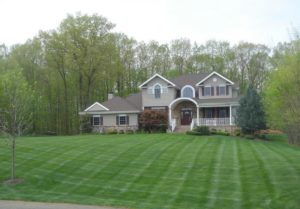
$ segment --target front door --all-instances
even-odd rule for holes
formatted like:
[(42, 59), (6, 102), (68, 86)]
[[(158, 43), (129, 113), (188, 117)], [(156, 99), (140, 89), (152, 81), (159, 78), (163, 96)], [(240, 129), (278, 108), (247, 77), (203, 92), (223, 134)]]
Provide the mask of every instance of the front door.
[(192, 110), (190, 109), (185, 108), (181, 110), (181, 125), (190, 125), (192, 120)]

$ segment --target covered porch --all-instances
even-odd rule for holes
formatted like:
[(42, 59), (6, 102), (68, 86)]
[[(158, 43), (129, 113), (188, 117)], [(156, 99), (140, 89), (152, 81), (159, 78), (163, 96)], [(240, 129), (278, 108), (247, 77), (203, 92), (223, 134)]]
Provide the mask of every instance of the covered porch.
[(236, 105), (230, 104), (199, 104), (195, 99), (189, 98), (178, 98), (172, 102), (169, 106), (169, 123), (170, 131), (173, 132), (178, 128), (183, 127), (183, 125), (187, 129), (191, 129), (195, 126), (199, 126), (203, 125), (213, 127), (226, 127), (235, 126), (235, 121)]

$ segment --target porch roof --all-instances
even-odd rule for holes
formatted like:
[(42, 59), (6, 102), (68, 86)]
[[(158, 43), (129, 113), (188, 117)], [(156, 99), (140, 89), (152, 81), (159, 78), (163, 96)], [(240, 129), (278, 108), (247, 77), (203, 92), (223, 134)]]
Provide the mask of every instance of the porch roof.
[(239, 105), (240, 96), (236, 98), (221, 98), (203, 99), (196, 98), (193, 100), (196, 100), (198, 104), (199, 107), (213, 107), (224, 106), (235, 105)]

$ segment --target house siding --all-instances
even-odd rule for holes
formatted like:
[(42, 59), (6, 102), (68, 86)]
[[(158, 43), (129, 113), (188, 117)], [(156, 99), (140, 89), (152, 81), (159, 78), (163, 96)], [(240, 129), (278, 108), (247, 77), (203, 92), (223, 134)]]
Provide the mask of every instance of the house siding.
[[(143, 88), (142, 91), (142, 100), (143, 108), (146, 107), (153, 107), (157, 106), (159, 107), (163, 106), (167, 106), (175, 99), (176, 95), (176, 91), (174, 87), (168, 87), (168, 83), (160, 78), (158, 77), (157, 77), (153, 79), (147, 84), (147, 88)], [(158, 83), (164, 87), (167, 87), (167, 93), (162, 93), (160, 98), (155, 98), (155, 95), (153, 94), (149, 94), (148, 92), (148, 88), (151, 88)]]
[[(104, 132), (108, 130), (109, 129), (116, 129), (117, 131), (124, 130), (124, 131), (129, 130), (134, 130), (134, 131), (138, 129), (138, 114), (135, 114), (132, 113), (128, 114), (116, 114), (102, 115), (103, 119), (103, 125), (101, 126), (92, 126), (93, 132)], [(117, 125), (116, 122), (116, 117), (119, 115), (125, 115), (129, 116), (129, 124), (125, 125)]]
[[(199, 98), (203, 99), (214, 98), (232, 98), (232, 87), (230, 84), (228, 91), (229, 94), (223, 96), (217, 95), (217, 86), (224, 85), (226, 86), (226, 81), (222, 78), (217, 75), (213, 75), (204, 82), (204, 86), (210, 86), (214, 87), (214, 96), (203, 96), (202, 93), (202, 87), (199, 87), (198, 90)], [(218, 80), (214, 82), (213, 79), (215, 78)]]

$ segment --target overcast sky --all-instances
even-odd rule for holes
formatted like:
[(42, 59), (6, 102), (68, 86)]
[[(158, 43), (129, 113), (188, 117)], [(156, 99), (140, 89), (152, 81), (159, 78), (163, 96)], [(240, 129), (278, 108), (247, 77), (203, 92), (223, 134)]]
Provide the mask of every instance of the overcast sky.
[(277, 42), (288, 41), (292, 38), (292, 28), (300, 29), (300, 0), (0, 0), (0, 44), (4, 43), (8, 45), (25, 42), (28, 39), (38, 34), (38, 30), (47, 30), (57, 28), (60, 22), (69, 14), (74, 14), (79, 11), (83, 14), (92, 14), (96, 13), (105, 17), (116, 25), (114, 31), (122, 32), (140, 41), (144, 41), (155, 40), (161, 43), (167, 43), (176, 38), (188, 38), (201, 44), (211, 39), (228, 41), (233, 44), (242, 40), (257, 43), (262, 43), (273, 47)]

